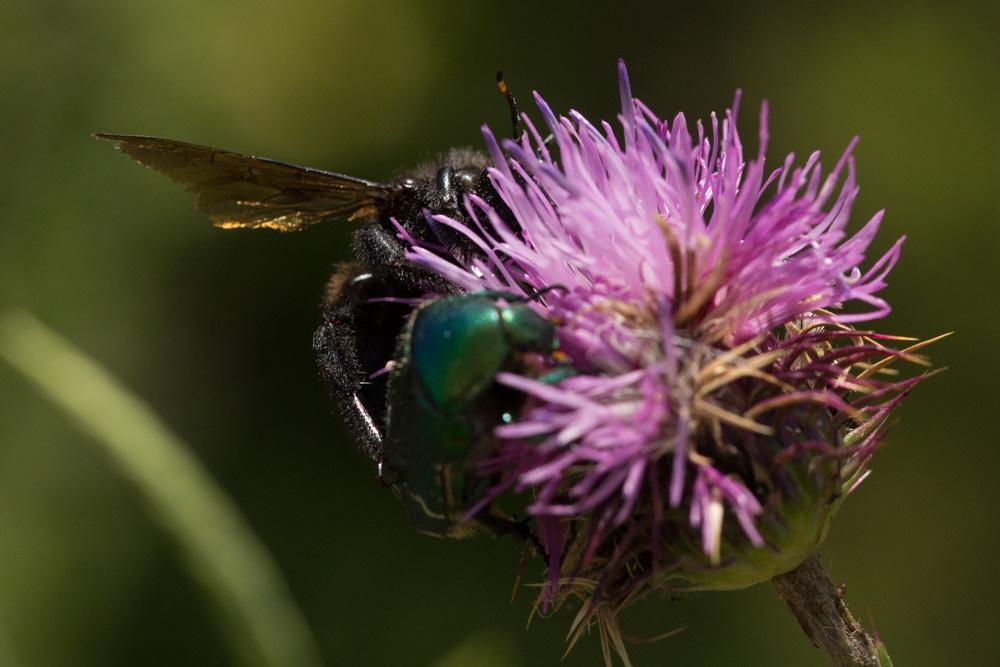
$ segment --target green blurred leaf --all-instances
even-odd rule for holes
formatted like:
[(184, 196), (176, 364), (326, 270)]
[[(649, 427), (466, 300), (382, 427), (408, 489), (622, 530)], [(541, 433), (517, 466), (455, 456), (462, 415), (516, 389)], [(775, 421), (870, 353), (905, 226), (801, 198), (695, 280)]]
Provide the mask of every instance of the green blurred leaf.
[(122, 386), (99, 365), (74, 348), (71, 344), (25, 311), (9, 311), (0, 315), (0, 356), (37, 385), (44, 395), (73, 417), (142, 493), (155, 517), (174, 538), (193, 574), (204, 586), (214, 602), (236, 653), (247, 665), (310, 666), (323, 664), (308, 628), (270, 554), (249, 527), (233, 503), (178, 438), (160, 420), (150, 407)]
[(472, 665), (479, 667), (517, 667), (522, 664), (517, 654), (516, 643), (509, 634), (494, 628), (486, 628), (475, 632), (450, 650), (446, 654), (433, 664), (433, 667), (465, 667)]

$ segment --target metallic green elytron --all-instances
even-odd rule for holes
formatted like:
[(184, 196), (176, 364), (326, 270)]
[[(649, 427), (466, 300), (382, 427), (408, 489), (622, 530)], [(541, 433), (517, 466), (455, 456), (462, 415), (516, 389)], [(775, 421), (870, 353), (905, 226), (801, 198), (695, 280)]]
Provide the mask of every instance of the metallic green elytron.
[(524, 397), (494, 382), (495, 375), (502, 370), (517, 371), (526, 367), (529, 352), (548, 356), (558, 348), (554, 324), (531, 309), (524, 299), (505, 292), (480, 292), (440, 298), (416, 309), (400, 335), (387, 394), (388, 408), (383, 476), (397, 488), (417, 531), (438, 536), (461, 537), (471, 534), (479, 523), (501, 530), (504, 519), (488, 512), (474, 522), (463, 520), (465, 512), (482, 496), (490, 481), (473, 473), (477, 463), (494, 450), (497, 441), (493, 429), (518, 410)]

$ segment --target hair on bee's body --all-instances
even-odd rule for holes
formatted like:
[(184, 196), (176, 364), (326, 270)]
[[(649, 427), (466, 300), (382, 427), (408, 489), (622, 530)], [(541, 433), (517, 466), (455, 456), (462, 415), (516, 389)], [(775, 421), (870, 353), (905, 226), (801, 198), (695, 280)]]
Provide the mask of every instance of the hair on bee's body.
[[(514, 231), (518, 230), (513, 216), (492, 185), (485, 153), (467, 148), (453, 148), (388, 183), (384, 183), (173, 140), (137, 135), (97, 134), (140, 163), (171, 178), (196, 195), (197, 206), (219, 227), (297, 231), (322, 221), (360, 221), (352, 236), (353, 261), (341, 263), (327, 285), (313, 345), (321, 375), (361, 448), (372, 459), (383, 482), (409, 494), (434, 520), (424, 525), (425, 532), (453, 536), (468, 534), (462, 507), (449, 505), (443, 522), (428, 506), (427, 497), (451, 499), (453, 489), (473, 488), (461, 481), (453, 488), (448, 474), (433, 482), (440, 450), (425, 442), (437, 420), (451, 429), (451, 442), (463, 441), (471, 453), (479, 452), (500, 417), (497, 406), (514, 409), (491, 374), (482, 380), (464, 411), (441, 413), (426, 401), (437, 387), (427, 385), (409, 363), (418, 344), (408, 337), (421, 313), (438, 312), (423, 306), (449, 298), (448, 312), (471, 327), (484, 325), (480, 315), (497, 320), (492, 352), (498, 369), (515, 364), (523, 342), (504, 330), (498, 315), (514, 311), (498, 304), (505, 296), (464, 295), (445, 278), (407, 260), (406, 249), (415, 244), (463, 262), (481, 254), (476, 241), (434, 218), (443, 215), (467, 229), (482, 229), (469, 218), (467, 198), (480, 198)], [(477, 521), (495, 531), (526, 535), (524, 527), (488, 511)], [(517, 131), (516, 104), (498, 72), (498, 83), (508, 102)], [(461, 370), (462, 359), (449, 358), (447, 346), (440, 362)], [(387, 439), (397, 450), (394, 466), (386, 453)], [(446, 467), (453, 472), (464, 461), (451, 457)], [(475, 359), (469, 359), (469, 375), (475, 375)], [(406, 424), (407, 419), (422, 419), (428, 423)], [(421, 474), (423, 487), (411, 482)], [(392, 393), (393, 382), (404, 389)], [(440, 331), (441, 335), (469, 333)], [(467, 468), (455, 473), (464, 478)]]
[(456, 296), (460, 290), (440, 276), (406, 260), (405, 251), (412, 242), (436, 249), (464, 260), (480, 252), (473, 241), (432, 218), (441, 214), (471, 227), (465, 199), (472, 194), (488, 203), (513, 225), (511, 217), (489, 181), (487, 155), (469, 148), (453, 148), (387, 184), (183, 142), (146, 136), (101, 134), (97, 137), (115, 142), (118, 149), (147, 167), (165, 174), (197, 195), (197, 208), (209, 214), (214, 224), (225, 229), (244, 228), (296, 231), (320, 222), (346, 219), (361, 223), (352, 236), (353, 261), (340, 264), (327, 285), (321, 309), (321, 322), (312, 340), (321, 374), (359, 445), (376, 464), (382, 477), (388, 412), (387, 389), (392, 365), (401, 345), (400, 338), (416, 303), (429, 297)]

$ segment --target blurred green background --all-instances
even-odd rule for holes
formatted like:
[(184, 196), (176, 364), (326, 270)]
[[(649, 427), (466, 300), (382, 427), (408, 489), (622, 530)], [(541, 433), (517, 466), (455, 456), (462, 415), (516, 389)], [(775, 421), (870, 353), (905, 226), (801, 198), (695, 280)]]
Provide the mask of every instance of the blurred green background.
[[(774, 9), (717, 3), (518, 6), (509, 2), (197, 2), (6, 0), (0, 8), (0, 306), (21, 305), (69, 337), (149, 402), (195, 451), (270, 548), (331, 665), (556, 665), (572, 613), (536, 620), (525, 630), (530, 590), (508, 603), (520, 553), (515, 543), (484, 538), (455, 544), (416, 535), (345, 432), (314, 370), (310, 344), (323, 284), (334, 263), (347, 257), (350, 225), (320, 227), (298, 235), (223, 232), (212, 228), (183, 191), (90, 138), (94, 131), (149, 133), (382, 179), (451, 145), (479, 145), (481, 122), (505, 131), (509, 117), (492, 79), (499, 66), (530, 113), (530, 90), (540, 89), (554, 108), (612, 119), (617, 109), (615, 60), (626, 58), (636, 94), (665, 117), (683, 109), (692, 120), (728, 105), (737, 86), (746, 92), (742, 129), (753, 147), (759, 99), (771, 100), (771, 159), (821, 148), (829, 164), (854, 133), (861, 134), (856, 224), (887, 207), (879, 249), (904, 233), (909, 237), (886, 294), (896, 309), (882, 330), (924, 337), (957, 330), (931, 353), (951, 370), (920, 387), (908, 400), (869, 481), (846, 504), (822, 555), (859, 617), (873, 620), (899, 665), (995, 664), (997, 572), (998, 364), (998, 113), (996, 5), (848, 4)], [(146, 513), (139, 494), (77, 428), (8, 366), (0, 365), (0, 665), (237, 665), (198, 583), (185, 571), (169, 537)], [(679, 636), (631, 650), (636, 664), (823, 664), (768, 585), (746, 591), (679, 601), (649, 600), (624, 614), (625, 632), (646, 636), (684, 626)], [(591, 636), (566, 659), (565, 665), (598, 665), (599, 643)]]

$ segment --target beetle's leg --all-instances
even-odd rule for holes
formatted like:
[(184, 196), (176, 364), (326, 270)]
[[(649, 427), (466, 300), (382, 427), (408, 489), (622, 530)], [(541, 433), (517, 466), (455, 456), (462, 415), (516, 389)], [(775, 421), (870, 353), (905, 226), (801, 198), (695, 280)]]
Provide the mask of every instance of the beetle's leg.
[(441, 486), (445, 510), (445, 515), (456, 522), (460, 522), (462, 518), (460, 514), (462, 510), (455, 497), (453, 482), (453, 478), (451, 466), (447, 463), (443, 463), (438, 465), (439, 475), (439, 482)]
[[(478, 524), (498, 536), (511, 536), (519, 541), (532, 546), (540, 553), (544, 553), (543, 547), (537, 537), (530, 528), (527, 520), (517, 520), (501, 511), (492, 504), (467, 521), (469, 529)], [(452, 525), (457, 527), (462, 526), (465, 508), (455, 495), (454, 470), (449, 463), (438, 465), (438, 477), (444, 503), (445, 515)], [(470, 534), (461, 529), (452, 534), (453, 537)]]
[(537, 536), (530, 527), (528, 520), (517, 520), (501, 512), (493, 507), (476, 516), (475, 520), (498, 536), (509, 535), (522, 542), (533, 546), (539, 554), (544, 554), (545, 550)]

